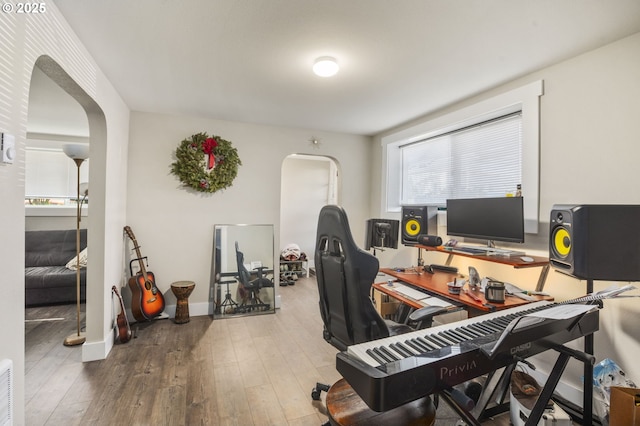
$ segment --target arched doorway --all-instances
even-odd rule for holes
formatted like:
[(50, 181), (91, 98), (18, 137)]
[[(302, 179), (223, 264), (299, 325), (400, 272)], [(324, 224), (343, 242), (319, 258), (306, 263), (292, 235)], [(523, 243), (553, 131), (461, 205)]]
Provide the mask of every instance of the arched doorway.
[[(93, 98), (85, 92), (55, 60), (47, 55), (43, 55), (36, 60), (34, 67), (34, 71), (45, 75), (61, 89), (78, 103), (86, 115), (86, 120), (89, 131), (88, 138), (90, 150), (91, 167), (89, 171), (89, 182), (91, 182), (91, 214), (87, 221), (88, 239), (88, 249), (92, 258), (87, 267), (86, 316), (86, 334), (87, 342), (94, 341), (102, 342), (104, 338), (104, 331), (105, 317), (111, 314), (105, 311), (105, 301), (109, 293), (105, 291), (104, 280), (104, 245), (99, 235), (104, 235), (105, 223), (105, 199), (106, 139), (106, 121), (103, 111)], [(86, 343), (83, 347), (83, 360), (98, 359), (94, 355), (86, 356)]]
[(280, 239), (280, 246), (278, 250), (282, 250), (288, 243), (294, 243), (300, 246), (301, 251), (306, 253), (312, 267), (318, 215), (321, 208), (327, 204), (338, 204), (340, 197), (339, 166), (335, 159), (325, 156), (295, 154), (286, 157), (282, 164), (281, 171)]

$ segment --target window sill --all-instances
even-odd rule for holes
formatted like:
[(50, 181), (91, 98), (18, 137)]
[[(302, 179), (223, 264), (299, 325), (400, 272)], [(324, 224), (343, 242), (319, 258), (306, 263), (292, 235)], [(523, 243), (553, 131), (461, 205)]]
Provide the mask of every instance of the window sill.
[[(30, 205), (25, 207), (25, 216), (30, 217), (76, 217), (77, 213), (77, 209), (76, 206), (49, 206), (45, 205), (41, 206)], [(81, 213), (81, 217), (88, 217), (88, 210), (89, 210), (87, 206), (83, 206)]]

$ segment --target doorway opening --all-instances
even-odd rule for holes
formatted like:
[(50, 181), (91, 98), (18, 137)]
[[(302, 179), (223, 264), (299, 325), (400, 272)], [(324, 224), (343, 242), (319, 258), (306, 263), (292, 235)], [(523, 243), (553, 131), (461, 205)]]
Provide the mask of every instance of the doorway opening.
[[(81, 173), (81, 181), (91, 182), (91, 213), (89, 217), (87, 205), (83, 206), (82, 212), (81, 228), (87, 228), (87, 249), (93, 256), (87, 261), (85, 319), (81, 327), (86, 330), (86, 341), (103, 341), (103, 329), (105, 312), (104, 303), (107, 294), (101, 283), (104, 269), (104, 247), (100, 233), (104, 234), (105, 222), (104, 206), (105, 194), (104, 171), (106, 167), (106, 121), (103, 111), (91, 96), (85, 92), (61, 66), (49, 56), (43, 55), (37, 59), (32, 70), (28, 111), (27, 138), (27, 150), (32, 145), (38, 153), (47, 152), (62, 156), (61, 161), (68, 161), (75, 175), (76, 166), (72, 160), (60, 152), (63, 145), (68, 143), (88, 145), (91, 167), (88, 173)], [(56, 212), (52, 206), (45, 213), (25, 220), (25, 230), (60, 229), (73, 229), (75, 234), (77, 215), (76, 208), (72, 206), (70, 214), (61, 210)], [(82, 360), (98, 359), (94, 356), (87, 357), (87, 346), (82, 344)], [(76, 193), (77, 176), (73, 176), (70, 183)], [(76, 330), (74, 311), (74, 326), (72, 331)], [(63, 338), (58, 344), (63, 344)], [(24, 191), (28, 191), (27, 184)]]
[(306, 254), (309, 262), (308, 267), (312, 269), (318, 215), (322, 207), (328, 204), (338, 204), (340, 199), (340, 176), (339, 165), (335, 159), (325, 156), (295, 154), (286, 157), (282, 164), (281, 173), (280, 233), (279, 238), (280, 244), (279, 251), (292, 244), (299, 246), (300, 251)]

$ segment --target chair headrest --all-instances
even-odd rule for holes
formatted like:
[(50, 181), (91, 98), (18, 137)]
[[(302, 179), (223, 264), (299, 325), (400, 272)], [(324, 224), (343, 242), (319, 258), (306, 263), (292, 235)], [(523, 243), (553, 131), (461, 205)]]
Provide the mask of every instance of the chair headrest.
[[(327, 238), (330, 246), (326, 248), (330, 251), (339, 249), (331, 243), (334, 241), (340, 241), (343, 243), (341, 248), (342, 250), (357, 249), (357, 245), (353, 238), (346, 213), (342, 207), (334, 205), (326, 205), (320, 210), (317, 233), (317, 243), (320, 244), (322, 239)], [(316, 247), (317, 250), (322, 247)]]

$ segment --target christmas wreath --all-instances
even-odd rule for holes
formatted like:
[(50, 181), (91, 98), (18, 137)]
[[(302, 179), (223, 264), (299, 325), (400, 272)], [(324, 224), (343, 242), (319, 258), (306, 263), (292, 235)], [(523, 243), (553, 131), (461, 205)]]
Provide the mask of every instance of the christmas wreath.
[(205, 133), (198, 133), (182, 141), (176, 150), (175, 155), (177, 159), (171, 166), (171, 173), (178, 177), (184, 185), (199, 191), (212, 193), (230, 186), (237, 175), (238, 166), (242, 164), (236, 150), (230, 142), (217, 136), (210, 137)]

